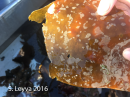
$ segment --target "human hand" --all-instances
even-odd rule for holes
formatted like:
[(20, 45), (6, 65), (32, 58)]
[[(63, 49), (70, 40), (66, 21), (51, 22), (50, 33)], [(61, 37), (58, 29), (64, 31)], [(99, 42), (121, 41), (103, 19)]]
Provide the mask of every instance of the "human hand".
[[(123, 10), (126, 15), (130, 16), (130, 0), (101, 0), (97, 10), (97, 13), (100, 15), (106, 15), (111, 11), (114, 6), (115, 5), (117, 9), (119, 9)], [(123, 53), (124, 58), (125, 58), (130, 61), (130, 48), (128, 48), (124, 50)]]
[(130, 48), (126, 48), (123, 52), (123, 54), (124, 58), (130, 61)]
[(123, 10), (126, 15), (130, 16), (130, 0), (101, 0), (97, 10), (97, 13), (100, 15), (106, 15), (111, 11), (114, 6), (118, 9), (119, 9)]

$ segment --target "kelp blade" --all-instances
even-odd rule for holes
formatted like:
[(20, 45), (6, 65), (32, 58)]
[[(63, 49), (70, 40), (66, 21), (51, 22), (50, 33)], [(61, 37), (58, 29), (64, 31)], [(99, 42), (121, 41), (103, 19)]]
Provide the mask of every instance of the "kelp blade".
[(45, 19), (45, 15), (48, 9), (53, 3), (53, 2), (44, 7), (40, 9), (33, 11), (28, 18), (29, 20), (34, 21), (38, 23), (43, 23), (41, 22)]

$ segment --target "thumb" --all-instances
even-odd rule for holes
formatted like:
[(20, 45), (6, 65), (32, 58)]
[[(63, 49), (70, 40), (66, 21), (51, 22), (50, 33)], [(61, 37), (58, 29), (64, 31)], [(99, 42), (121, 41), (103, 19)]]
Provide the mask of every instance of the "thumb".
[(130, 48), (128, 48), (124, 50), (123, 53), (123, 57), (128, 60), (130, 61)]
[(99, 15), (107, 15), (112, 9), (117, 1), (118, 0), (101, 0), (98, 7), (97, 12)]

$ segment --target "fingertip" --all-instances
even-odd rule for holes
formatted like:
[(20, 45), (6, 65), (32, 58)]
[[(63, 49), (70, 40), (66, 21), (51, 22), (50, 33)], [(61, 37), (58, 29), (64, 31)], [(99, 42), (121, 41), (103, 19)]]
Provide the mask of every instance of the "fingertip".
[(102, 15), (106, 15), (109, 8), (110, 4), (109, 4), (105, 2), (107, 0), (101, 0), (98, 7), (97, 12), (97, 14)]
[(111, 11), (115, 4), (117, 0), (101, 0), (98, 7), (97, 12), (99, 15), (106, 15)]
[(123, 57), (128, 60), (130, 61), (130, 48), (128, 48), (124, 50), (123, 53)]

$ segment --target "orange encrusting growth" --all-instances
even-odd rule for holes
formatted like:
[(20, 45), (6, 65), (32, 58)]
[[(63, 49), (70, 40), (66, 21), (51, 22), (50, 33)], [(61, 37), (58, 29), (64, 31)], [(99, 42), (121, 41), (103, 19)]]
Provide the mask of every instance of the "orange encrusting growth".
[(60, 81), (68, 84), (80, 87), (89, 88), (108, 88), (120, 90), (130, 91), (130, 68), (129, 66), (130, 62), (123, 58), (122, 53), (125, 48), (129, 47), (130, 41), (129, 37), (130, 33), (130, 18), (121, 11), (114, 8), (111, 13), (107, 16), (101, 16), (97, 15), (96, 11), (100, 0), (57, 0), (54, 2), (55, 6), (55, 10), (54, 14), (46, 13), (46, 22), (43, 26), (43, 31), (45, 38), (45, 42), (48, 55), (51, 61), (49, 68), (49, 73), (51, 78), (56, 78)]

